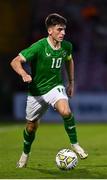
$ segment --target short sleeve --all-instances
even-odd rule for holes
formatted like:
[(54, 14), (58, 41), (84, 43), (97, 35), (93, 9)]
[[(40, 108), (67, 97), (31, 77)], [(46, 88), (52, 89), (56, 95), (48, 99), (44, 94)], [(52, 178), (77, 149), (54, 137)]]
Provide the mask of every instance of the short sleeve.
[(67, 54), (66, 59), (67, 61), (72, 60), (72, 45), (69, 41), (69, 43), (67, 43)]
[(19, 54), (25, 61), (29, 62), (36, 58), (38, 54), (39, 50), (39, 46), (38, 42), (31, 45), (31, 46), (21, 51)]

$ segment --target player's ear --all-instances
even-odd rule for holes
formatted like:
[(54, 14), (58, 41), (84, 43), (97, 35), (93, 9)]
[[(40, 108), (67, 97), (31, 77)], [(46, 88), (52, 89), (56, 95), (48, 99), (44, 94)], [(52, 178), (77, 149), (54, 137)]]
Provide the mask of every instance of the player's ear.
[(52, 27), (49, 27), (48, 30), (48, 34), (51, 35), (52, 33)]

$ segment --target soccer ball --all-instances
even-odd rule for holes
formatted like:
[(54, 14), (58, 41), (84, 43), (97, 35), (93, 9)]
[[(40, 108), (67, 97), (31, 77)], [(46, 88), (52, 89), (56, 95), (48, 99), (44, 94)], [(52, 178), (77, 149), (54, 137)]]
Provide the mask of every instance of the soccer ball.
[(64, 170), (68, 170), (72, 169), (76, 167), (78, 163), (78, 159), (76, 153), (69, 149), (63, 149), (59, 151), (56, 156), (56, 163), (59, 169)]

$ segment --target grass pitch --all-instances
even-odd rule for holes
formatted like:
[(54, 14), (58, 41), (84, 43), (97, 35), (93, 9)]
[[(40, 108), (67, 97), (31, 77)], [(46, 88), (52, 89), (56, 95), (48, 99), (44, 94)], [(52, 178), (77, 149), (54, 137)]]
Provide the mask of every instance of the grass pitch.
[(59, 170), (56, 166), (55, 159), (56, 154), (60, 149), (65, 148), (70, 148), (69, 141), (62, 124), (55, 124), (51, 123), (49, 124), (45, 124), (41, 123), (35, 140), (32, 146), (32, 151), (27, 168), (20, 169), (16, 168), (16, 163), (21, 155), (23, 138), (22, 136), (23, 132), (24, 124), (0, 124), (0, 178), (3, 179), (107, 179), (107, 124), (77, 124), (78, 137), (80, 144), (89, 152), (89, 157), (85, 160), (80, 160), (76, 168), (72, 170), (68, 171), (63, 171)]

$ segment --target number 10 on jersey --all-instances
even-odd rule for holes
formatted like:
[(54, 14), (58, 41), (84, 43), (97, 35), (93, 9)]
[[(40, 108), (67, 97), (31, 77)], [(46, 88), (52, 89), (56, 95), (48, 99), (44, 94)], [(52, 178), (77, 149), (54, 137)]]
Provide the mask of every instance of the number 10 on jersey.
[(61, 67), (62, 59), (63, 58), (59, 58), (55, 59), (57, 58), (52, 58), (52, 63), (51, 68), (60, 68)]

